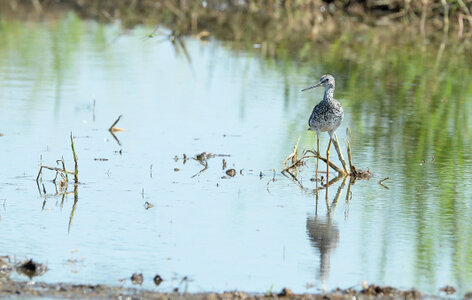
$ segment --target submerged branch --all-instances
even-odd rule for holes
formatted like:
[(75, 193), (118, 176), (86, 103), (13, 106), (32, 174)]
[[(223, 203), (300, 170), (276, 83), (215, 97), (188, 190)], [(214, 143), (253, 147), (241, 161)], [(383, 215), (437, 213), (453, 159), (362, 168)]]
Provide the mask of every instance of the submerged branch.
[[(343, 176), (347, 174), (339, 167), (331, 161), (329, 161), (329, 166), (337, 172)], [(310, 152), (312, 153), (324, 162), (326, 163), (327, 161), (327, 159), (315, 151), (310, 150), (306, 150), (306, 152)]]
[[(354, 184), (357, 179), (369, 179), (372, 177), (372, 173), (368, 170), (364, 171), (356, 168), (352, 162), (351, 146), (350, 141), (350, 131), (348, 127), (346, 131), (347, 141), (347, 151), (348, 155), (349, 169), (345, 160), (344, 160), (337, 136), (334, 136), (333, 143), (343, 168), (340, 167), (331, 161), (329, 161), (329, 167), (340, 174), (335, 178), (327, 182), (327, 184), (317, 189), (317, 190), (322, 189), (326, 186), (328, 186), (342, 178), (351, 177), (350, 182)], [(285, 167), (282, 171), (283, 175), (289, 174), (292, 179), (300, 186), (303, 187), (297, 177), (291, 170), (296, 170), (301, 166), (305, 165), (305, 160), (311, 158), (317, 158), (321, 160), (325, 163), (328, 163), (326, 158), (320, 155), (317, 151), (309, 150), (305, 150), (300, 158), (298, 158), (298, 141), (292, 153), (282, 162)], [(288, 166), (286, 166), (286, 162), (290, 160), (293, 162)]]

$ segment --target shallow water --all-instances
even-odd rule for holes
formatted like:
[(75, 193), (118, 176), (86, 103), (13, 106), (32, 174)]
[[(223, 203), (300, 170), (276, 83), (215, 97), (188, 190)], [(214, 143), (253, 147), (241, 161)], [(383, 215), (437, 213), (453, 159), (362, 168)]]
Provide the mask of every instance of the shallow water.
[[(439, 46), (428, 45), (426, 50), (397, 48), (359, 53), (337, 49), (320, 49), (322, 59), (307, 62), (302, 59), (265, 59), (259, 54), (257, 44), (252, 50), (241, 50), (230, 42), (200, 41), (192, 37), (183, 39), (185, 49), (160, 36), (146, 40), (153, 28), (137, 28), (123, 32), (119, 25), (102, 25), (70, 15), (60, 19), (38, 23), (3, 20), (0, 33), (0, 115), (2, 181), (0, 185), (0, 254), (22, 259), (29, 258), (48, 264), (50, 271), (36, 280), (51, 282), (75, 282), (131, 285), (129, 278), (133, 272), (144, 273), (144, 288), (154, 288), (152, 277), (158, 273), (165, 280), (158, 290), (205, 291), (243, 290), (253, 292), (277, 291), (286, 286), (296, 292), (318, 292), (324, 289), (361, 287), (361, 281), (407, 289), (413, 287), (434, 295), (445, 284), (455, 285), (462, 294), (472, 289), (471, 158), (471, 107), (472, 95), (470, 63), (464, 54), (447, 60), (438, 56)], [(329, 187), (327, 207), (325, 190), (315, 193), (313, 160), (300, 170), (299, 179), (305, 190), (279, 172), (300, 136), (300, 149), (314, 148), (315, 134), (306, 130), (312, 107), (321, 99), (323, 91), (299, 92), (329, 71), (337, 78), (336, 96), (344, 106), (345, 120), (337, 132), (344, 150), (347, 126), (352, 130), (353, 161), (358, 168), (371, 170), (376, 176), (368, 181), (338, 182)], [(69, 134), (73, 132), (79, 159), (79, 180), (77, 195), (57, 196), (53, 171), (45, 171), (39, 189), (35, 181), (41, 163), (52, 166), (64, 155), (68, 169), (73, 168)], [(208, 159), (208, 170), (192, 158), (203, 151), (223, 155)], [(107, 130), (120, 114), (124, 116), (116, 126), (127, 129), (113, 137)], [(237, 169), (237, 175), (231, 179), (222, 168), (224, 158), (228, 168)], [(321, 149), (327, 148), (326, 134), (321, 136)], [(377, 183), (387, 176), (386, 188)], [(146, 201), (154, 206), (146, 210)]]

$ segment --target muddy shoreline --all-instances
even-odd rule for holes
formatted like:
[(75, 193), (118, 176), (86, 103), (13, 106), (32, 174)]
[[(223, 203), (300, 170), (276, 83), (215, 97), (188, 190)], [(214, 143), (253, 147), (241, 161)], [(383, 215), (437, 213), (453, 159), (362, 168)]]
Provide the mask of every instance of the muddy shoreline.
[(351, 289), (337, 289), (331, 292), (324, 294), (294, 294), (288, 289), (284, 289), (278, 293), (255, 294), (237, 291), (220, 293), (207, 292), (203, 293), (181, 293), (177, 292), (169, 293), (136, 288), (119, 287), (106, 285), (56, 283), (53, 284), (40, 282), (14, 281), (10, 279), (5, 279), (0, 281), (0, 297), (21, 297), (36, 298), (49, 297), (74, 299), (93, 298), (97, 299), (106, 298), (130, 297), (132, 299), (144, 298), (147, 299), (192, 299), (196, 300), (205, 299), (209, 300), (226, 299), (269, 299), (280, 298), (303, 299), (353, 299), (353, 297), (360, 299), (383, 299), (388, 298), (401, 299), (414, 299), (433, 298), (440, 299), (442, 298), (429, 295), (425, 295), (416, 290), (401, 291), (391, 287), (383, 287), (371, 285), (364, 288), (358, 291)]

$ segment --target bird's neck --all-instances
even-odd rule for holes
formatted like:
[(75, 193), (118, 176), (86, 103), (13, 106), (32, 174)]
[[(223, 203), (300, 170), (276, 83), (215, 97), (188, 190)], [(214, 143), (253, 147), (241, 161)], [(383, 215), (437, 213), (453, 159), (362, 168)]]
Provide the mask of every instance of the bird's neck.
[(324, 100), (326, 100), (330, 101), (334, 99), (334, 87), (327, 87), (325, 90), (324, 96)]

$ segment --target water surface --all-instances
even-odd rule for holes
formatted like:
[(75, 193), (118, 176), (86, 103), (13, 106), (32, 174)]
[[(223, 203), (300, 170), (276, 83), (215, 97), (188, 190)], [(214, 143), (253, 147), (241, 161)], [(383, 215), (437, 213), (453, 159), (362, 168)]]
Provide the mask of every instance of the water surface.
[[(159, 273), (165, 280), (158, 290), (205, 291), (243, 290), (253, 292), (278, 291), (285, 286), (297, 292), (318, 292), (325, 289), (359, 287), (362, 281), (406, 289), (414, 287), (434, 295), (445, 284), (455, 285), (462, 294), (472, 289), (471, 160), (471, 127), (472, 79), (470, 58), (446, 40), (443, 51), (437, 44), (369, 48), (343, 37), (331, 47), (323, 46), (309, 56), (298, 54), (282, 58), (264, 58), (258, 45), (243, 51), (238, 44), (211, 39), (204, 42), (192, 37), (182, 39), (184, 48), (161, 37), (144, 39), (153, 29), (141, 27), (124, 31), (118, 24), (102, 25), (70, 15), (42, 23), (1, 20), (0, 33), (0, 128), (1, 165), (0, 202), (1, 254), (22, 259), (31, 258), (48, 264), (50, 271), (36, 280), (131, 285), (129, 278), (133, 272), (143, 273), (145, 288), (155, 288), (151, 278)], [(345, 120), (337, 132), (344, 150), (347, 126), (352, 130), (353, 161), (358, 168), (371, 170), (377, 177), (350, 185), (340, 180), (329, 188), (327, 206), (325, 190), (315, 192), (313, 159), (297, 175), (305, 189), (280, 173), (282, 162), (300, 137), (300, 149), (313, 149), (316, 139), (314, 133), (306, 130), (312, 107), (321, 99), (323, 91), (299, 92), (329, 71), (337, 78), (336, 96), (344, 106)], [(44, 172), (39, 190), (35, 181), (41, 163), (52, 166), (63, 156), (69, 169), (73, 168), (69, 136), (73, 132), (80, 164), (77, 197), (56, 195), (53, 171)], [(192, 157), (203, 152), (224, 155), (208, 159), (208, 170)], [(126, 129), (114, 139), (107, 130), (119, 115), (124, 115), (117, 126)], [(232, 179), (224, 172), (231, 167), (238, 172)], [(327, 148), (326, 134), (321, 136), (321, 149)], [(386, 188), (376, 183), (387, 176)], [(146, 210), (146, 201), (154, 206)]]

